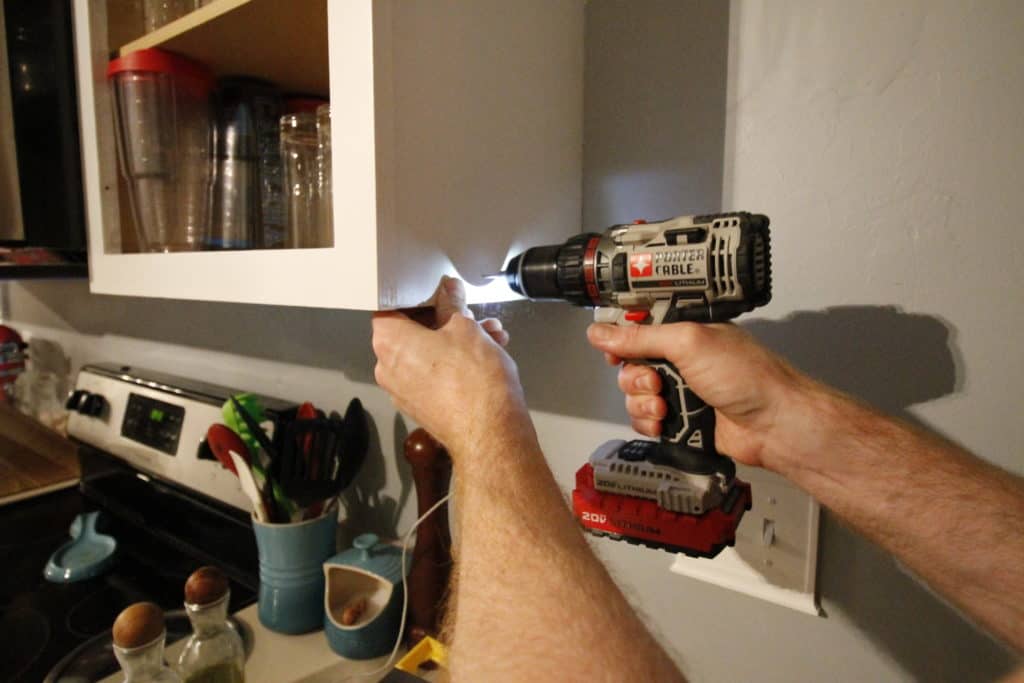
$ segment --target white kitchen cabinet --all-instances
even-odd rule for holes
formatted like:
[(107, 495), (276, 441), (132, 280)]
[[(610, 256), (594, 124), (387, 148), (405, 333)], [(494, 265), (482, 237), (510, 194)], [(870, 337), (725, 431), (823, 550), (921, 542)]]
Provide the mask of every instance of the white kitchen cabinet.
[[(90, 287), (94, 293), (370, 310), (411, 306), (426, 300), (443, 272), (482, 284), (481, 274), (499, 269), (510, 252), (532, 244), (560, 241), (580, 228), (582, 134), (583, 0), (217, 0), (135, 41), (128, 20), (131, 0), (74, 0), (82, 141), (89, 237)], [(117, 162), (112, 106), (104, 71), (111, 56), (144, 47), (160, 47), (203, 61), (219, 75), (242, 74), (265, 78), (290, 91), (329, 95), (332, 104), (333, 246), (324, 248), (129, 254), (134, 225)], [(475, 298), (493, 300), (503, 292), (473, 292)]]

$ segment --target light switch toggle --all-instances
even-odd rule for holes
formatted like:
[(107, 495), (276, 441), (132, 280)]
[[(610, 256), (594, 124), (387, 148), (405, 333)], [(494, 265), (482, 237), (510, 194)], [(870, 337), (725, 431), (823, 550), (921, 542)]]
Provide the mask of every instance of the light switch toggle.
[(762, 528), (762, 541), (763, 545), (768, 546), (773, 545), (775, 540), (775, 524), (774, 520), (764, 518)]

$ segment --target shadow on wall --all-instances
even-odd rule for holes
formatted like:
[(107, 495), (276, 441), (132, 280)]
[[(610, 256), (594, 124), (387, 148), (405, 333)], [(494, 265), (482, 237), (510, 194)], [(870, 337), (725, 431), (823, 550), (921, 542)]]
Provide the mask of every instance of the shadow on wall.
[[(894, 307), (849, 307), (836, 307), (822, 312), (799, 312), (779, 322), (755, 320), (743, 326), (767, 346), (785, 356), (800, 369), (891, 414), (916, 423), (920, 422), (907, 408), (957, 392), (964, 384), (963, 362), (955, 341), (955, 330), (937, 317), (906, 313)], [(1016, 662), (1009, 652), (970, 625), (959, 614), (899, 568), (892, 557), (844, 526), (825, 509), (820, 534), (818, 585), (827, 610), (832, 604), (850, 618), (917, 680), (940, 681), (993, 680), (1010, 671)]]
[[(412, 492), (412, 480), (411, 469), (400, 451), (409, 433), (402, 416), (395, 414), (393, 428), (396, 453), (385, 456), (383, 452), (377, 422), (369, 416), (371, 440), (366, 459), (357, 477), (343, 493), (341, 499), (347, 516), (345, 527), (363, 533), (372, 532), (385, 539), (398, 538), (400, 516)], [(387, 477), (386, 459), (396, 462), (399, 480), (399, 494), (397, 499), (383, 493), (386, 489)], [(344, 539), (346, 546), (354, 539)]]

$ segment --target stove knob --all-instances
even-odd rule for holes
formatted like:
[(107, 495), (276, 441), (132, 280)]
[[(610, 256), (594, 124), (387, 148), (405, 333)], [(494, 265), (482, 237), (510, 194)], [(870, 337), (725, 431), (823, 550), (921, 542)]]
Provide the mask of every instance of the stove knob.
[(94, 417), (99, 417), (105, 410), (107, 403), (103, 396), (98, 394), (87, 394), (81, 403), (79, 408), (79, 412)]
[(65, 408), (69, 411), (75, 411), (79, 410), (82, 399), (89, 393), (84, 390), (76, 389), (69, 396), (65, 404)]

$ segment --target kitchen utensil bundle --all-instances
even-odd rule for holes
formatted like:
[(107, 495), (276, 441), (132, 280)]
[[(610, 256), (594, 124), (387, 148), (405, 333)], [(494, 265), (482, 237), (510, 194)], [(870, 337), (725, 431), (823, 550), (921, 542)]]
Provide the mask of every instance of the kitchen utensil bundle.
[(293, 413), (279, 416), (272, 440), (263, 427), (266, 416), (258, 400), (248, 393), (230, 397), (221, 411), (226, 425), (212, 424), (207, 433), (207, 443), (219, 461), (238, 476), (243, 490), (252, 503), (255, 517), (261, 522), (282, 523), (301, 521), (322, 515), (360, 470), (368, 445), (368, 427), (361, 403), (353, 398), (343, 419), (336, 412), (327, 417), (306, 402)]
[(304, 508), (335, 497), (351, 483), (361, 467), (368, 445), (368, 433), (362, 407), (358, 399), (353, 399), (348, 408), (344, 420), (336, 411), (326, 418), (319, 417), (295, 420), (287, 424), (278, 443), (278, 453), (271, 466), (271, 474), (289, 497)]
[[(358, 398), (351, 401), (344, 418), (334, 412), (328, 417), (308, 402), (291, 411), (277, 412), (271, 421), (256, 396), (244, 394), (229, 397), (221, 409), (226, 425), (212, 424), (207, 431), (207, 444), (220, 462), (238, 475), (241, 487), (253, 507), (253, 524), (259, 559), (259, 620), (264, 626), (279, 633), (300, 634), (319, 628), (323, 622), (324, 578), (321, 564), (335, 553), (336, 512), (333, 507), (340, 492), (353, 480), (363, 462), (368, 444), (367, 420)], [(269, 435), (264, 425), (273, 427)]]

